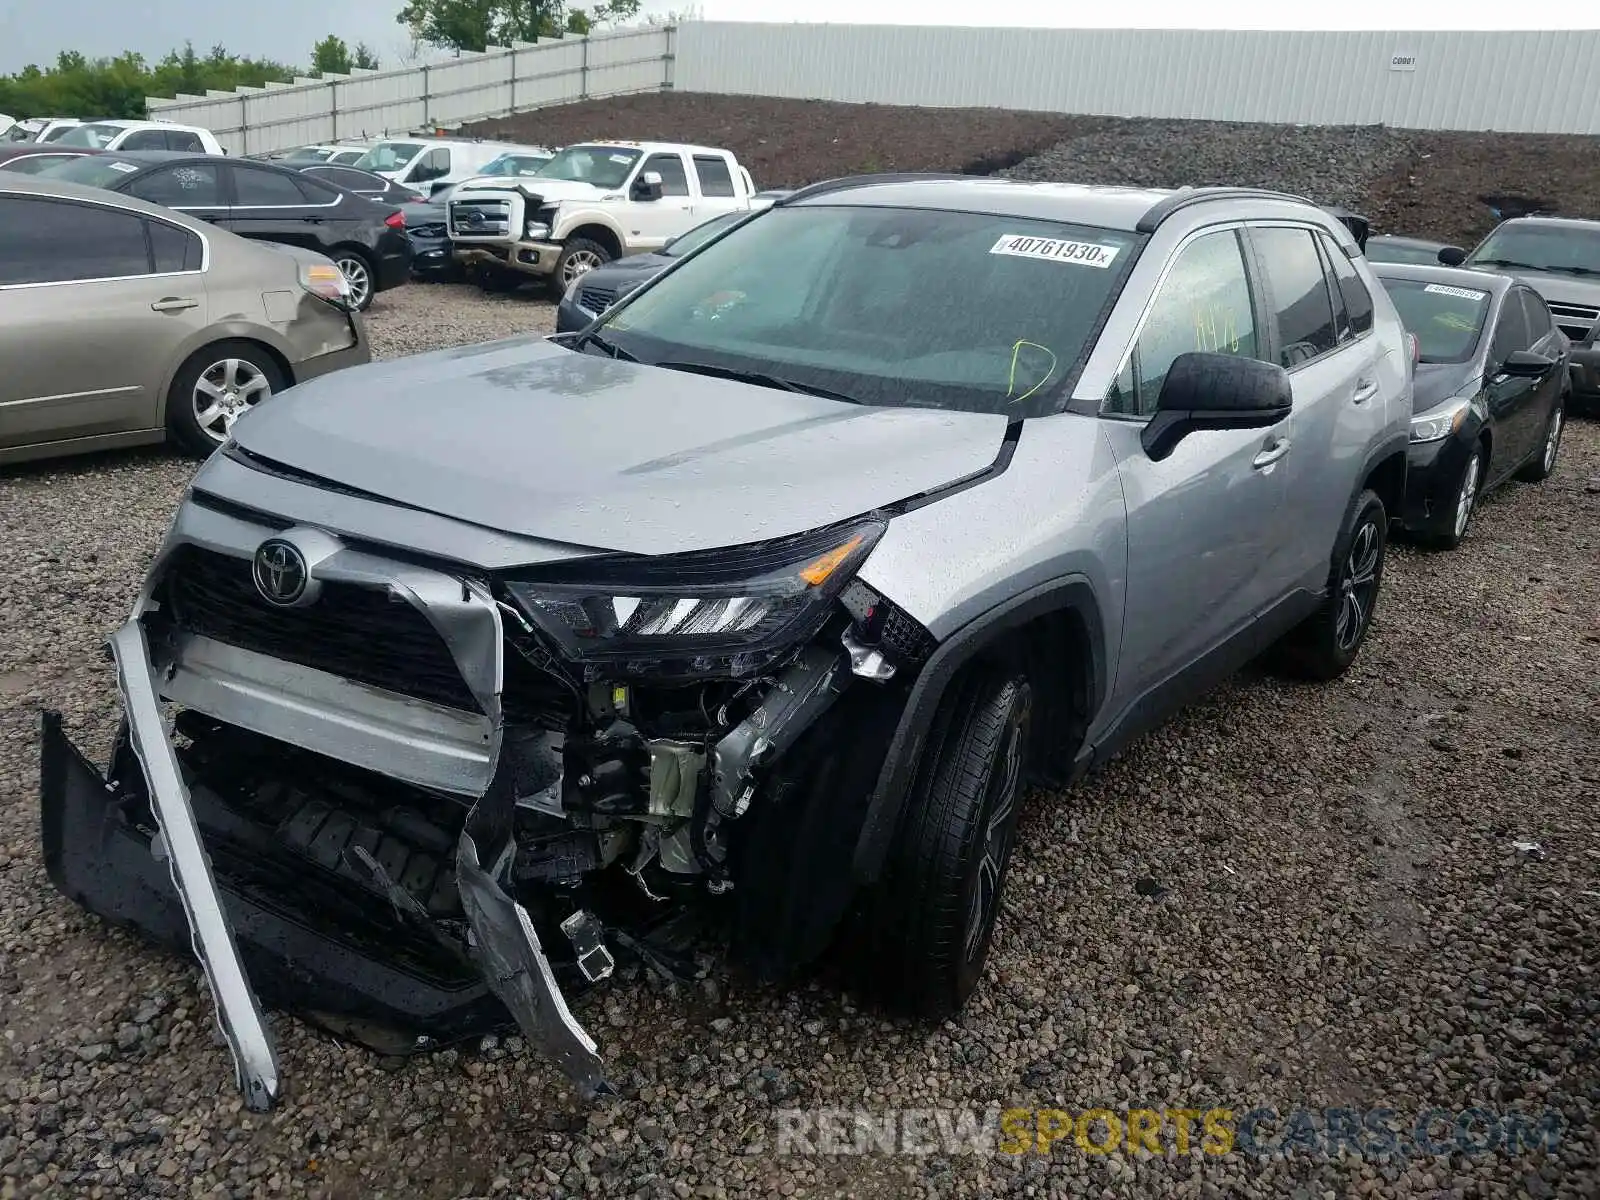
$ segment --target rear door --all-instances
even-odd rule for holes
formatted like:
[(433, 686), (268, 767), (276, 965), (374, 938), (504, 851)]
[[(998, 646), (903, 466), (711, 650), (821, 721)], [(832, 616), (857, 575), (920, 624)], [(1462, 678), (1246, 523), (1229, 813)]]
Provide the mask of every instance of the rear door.
[(330, 190), (314, 204), (294, 172), (236, 163), (230, 167), (233, 183), (233, 195), (225, 223), (232, 231), (242, 236), (292, 245), (322, 251), (325, 243), (324, 225), (340, 213), (340, 196)]
[(1251, 224), (1248, 234), (1265, 284), (1275, 332), (1274, 355), (1290, 376), (1293, 395), (1293, 449), (1287, 460), (1287, 508), (1293, 528), (1288, 544), (1294, 587), (1318, 593), (1327, 586), (1333, 551), (1350, 506), (1361, 464), (1356, 461), (1388, 419), (1378, 381), (1378, 362), (1383, 350), (1373, 332), (1373, 300), (1352, 268), (1342, 287), (1341, 274), (1350, 264), (1339, 247), (1326, 233), (1305, 224)]
[(218, 161), (190, 160), (144, 172), (118, 191), (183, 212), (211, 223), (225, 224), (228, 213), (228, 196), (225, 166)]
[(0, 374), (0, 448), (158, 428), (162, 385), (176, 364), (180, 345), (207, 320), (200, 239), (188, 230), (115, 207), (56, 198), (0, 194), (0, 359), (8, 368)]
[(695, 209), (697, 220), (703, 220), (726, 212), (741, 211), (748, 205), (735, 182), (732, 165), (725, 156), (695, 154), (693, 160), (699, 193)]

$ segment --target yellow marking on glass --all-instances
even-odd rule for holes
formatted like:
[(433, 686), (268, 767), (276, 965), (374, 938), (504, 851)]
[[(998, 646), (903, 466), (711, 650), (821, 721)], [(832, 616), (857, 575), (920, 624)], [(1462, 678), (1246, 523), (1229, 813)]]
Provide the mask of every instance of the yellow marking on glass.
[[(1020, 338), (1013, 346), (1008, 378), (1007, 401), (1019, 403), (1036, 393), (1052, 376), (1058, 363), (1058, 357), (1049, 347)], [(1049, 355), (1051, 359), (1050, 367), (1037, 382), (1025, 392), (1013, 398), (1012, 394), (1015, 390), (1016, 377), (1020, 352), (1023, 346), (1030, 346)]]

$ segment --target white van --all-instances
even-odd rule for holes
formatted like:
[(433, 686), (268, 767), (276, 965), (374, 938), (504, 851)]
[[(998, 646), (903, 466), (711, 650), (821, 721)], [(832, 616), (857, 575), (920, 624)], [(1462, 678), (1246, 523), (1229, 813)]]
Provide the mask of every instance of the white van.
[(435, 192), (446, 186), (475, 176), (490, 162), (509, 152), (540, 153), (536, 148), (500, 142), (455, 140), (419, 136), (379, 141), (351, 165), (359, 169), (368, 170), (425, 193)]

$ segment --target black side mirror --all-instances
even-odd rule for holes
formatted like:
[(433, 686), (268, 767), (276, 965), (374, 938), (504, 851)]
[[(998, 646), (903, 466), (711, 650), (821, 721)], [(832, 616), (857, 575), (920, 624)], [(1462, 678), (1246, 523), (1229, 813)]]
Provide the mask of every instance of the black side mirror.
[(1148, 456), (1156, 462), (1168, 457), (1187, 434), (1206, 430), (1267, 428), (1288, 417), (1292, 408), (1292, 390), (1288, 373), (1279, 365), (1241, 356), (1196, 351), (1179, 355), (1171, 364), (1159, 395), (1156, 412), (1144, 429), (1140, 439)]
[(663, 181), (659, 173), (654, 171), (645, 171), (635, 182), (632, 189), (632, 198), (641, 201), (656, 201), (661, 199), (663, 195)]
[(1459, 246), (1447, 245), (1438, 252), (1438, 260), (1440, 264), (1451, 267), (1460, 267), (1467, 257), (1467, 251)]
[(1530, 350), (1512, 351), (1500, 366), (1498, 373), (1515, 378), (1540, 378), (1555, 366), (1555, 360)]

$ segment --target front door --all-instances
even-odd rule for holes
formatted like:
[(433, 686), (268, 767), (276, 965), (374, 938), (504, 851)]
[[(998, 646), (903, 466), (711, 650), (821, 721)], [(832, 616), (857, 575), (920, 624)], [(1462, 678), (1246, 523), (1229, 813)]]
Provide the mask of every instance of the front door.
[[(652, 154), (637, 168), (630, 184), (628, 201), (623, 204), (620, 215), (631, 249), (647, 251), (658, 249), (668, 240), (686, 231), (696, 223), (693, 195), (685, 162), (681, 153), (664, 153)], [(662, 195), (658, 200), (640, 199), (639, 186), (647, 172), (657, 172), (662, 178)]]
[(1531, 349), (1533, 342), (1526, 310), (1521, 301), (1518, 287), (1505, 294), (1495, 325), (1486, 369), (1485, 396), (1494, 421), (1491, 461), (1487, 468), (1487, 479), (1494, 482), (1516, 468), (1528, 455), (1541, 426), (1538, 400), (1542, 379), (1506, 375), (1500, 368), (1510, 354)]
[(1179, 354), (1197, 350), (1257, 357), (1262, 342), (1238, 231), (1232, 228), (1202, 233), (1179, 249), (1125, 365), (1102, 410), (1102, 428), (1116, 458), (1127, 510), (1128, 568), (1122, 649), (1107, 719), (1114, 720), (1225, 644), (1246, 647), (1256, 617), (1287, 592), (1285, 479), (1295, 460), (1293, 415), (1270, 429), (1202, 431), (1187, 436), (1167, 459), (1152, 462), (1139, 441), (1171, 364)]

